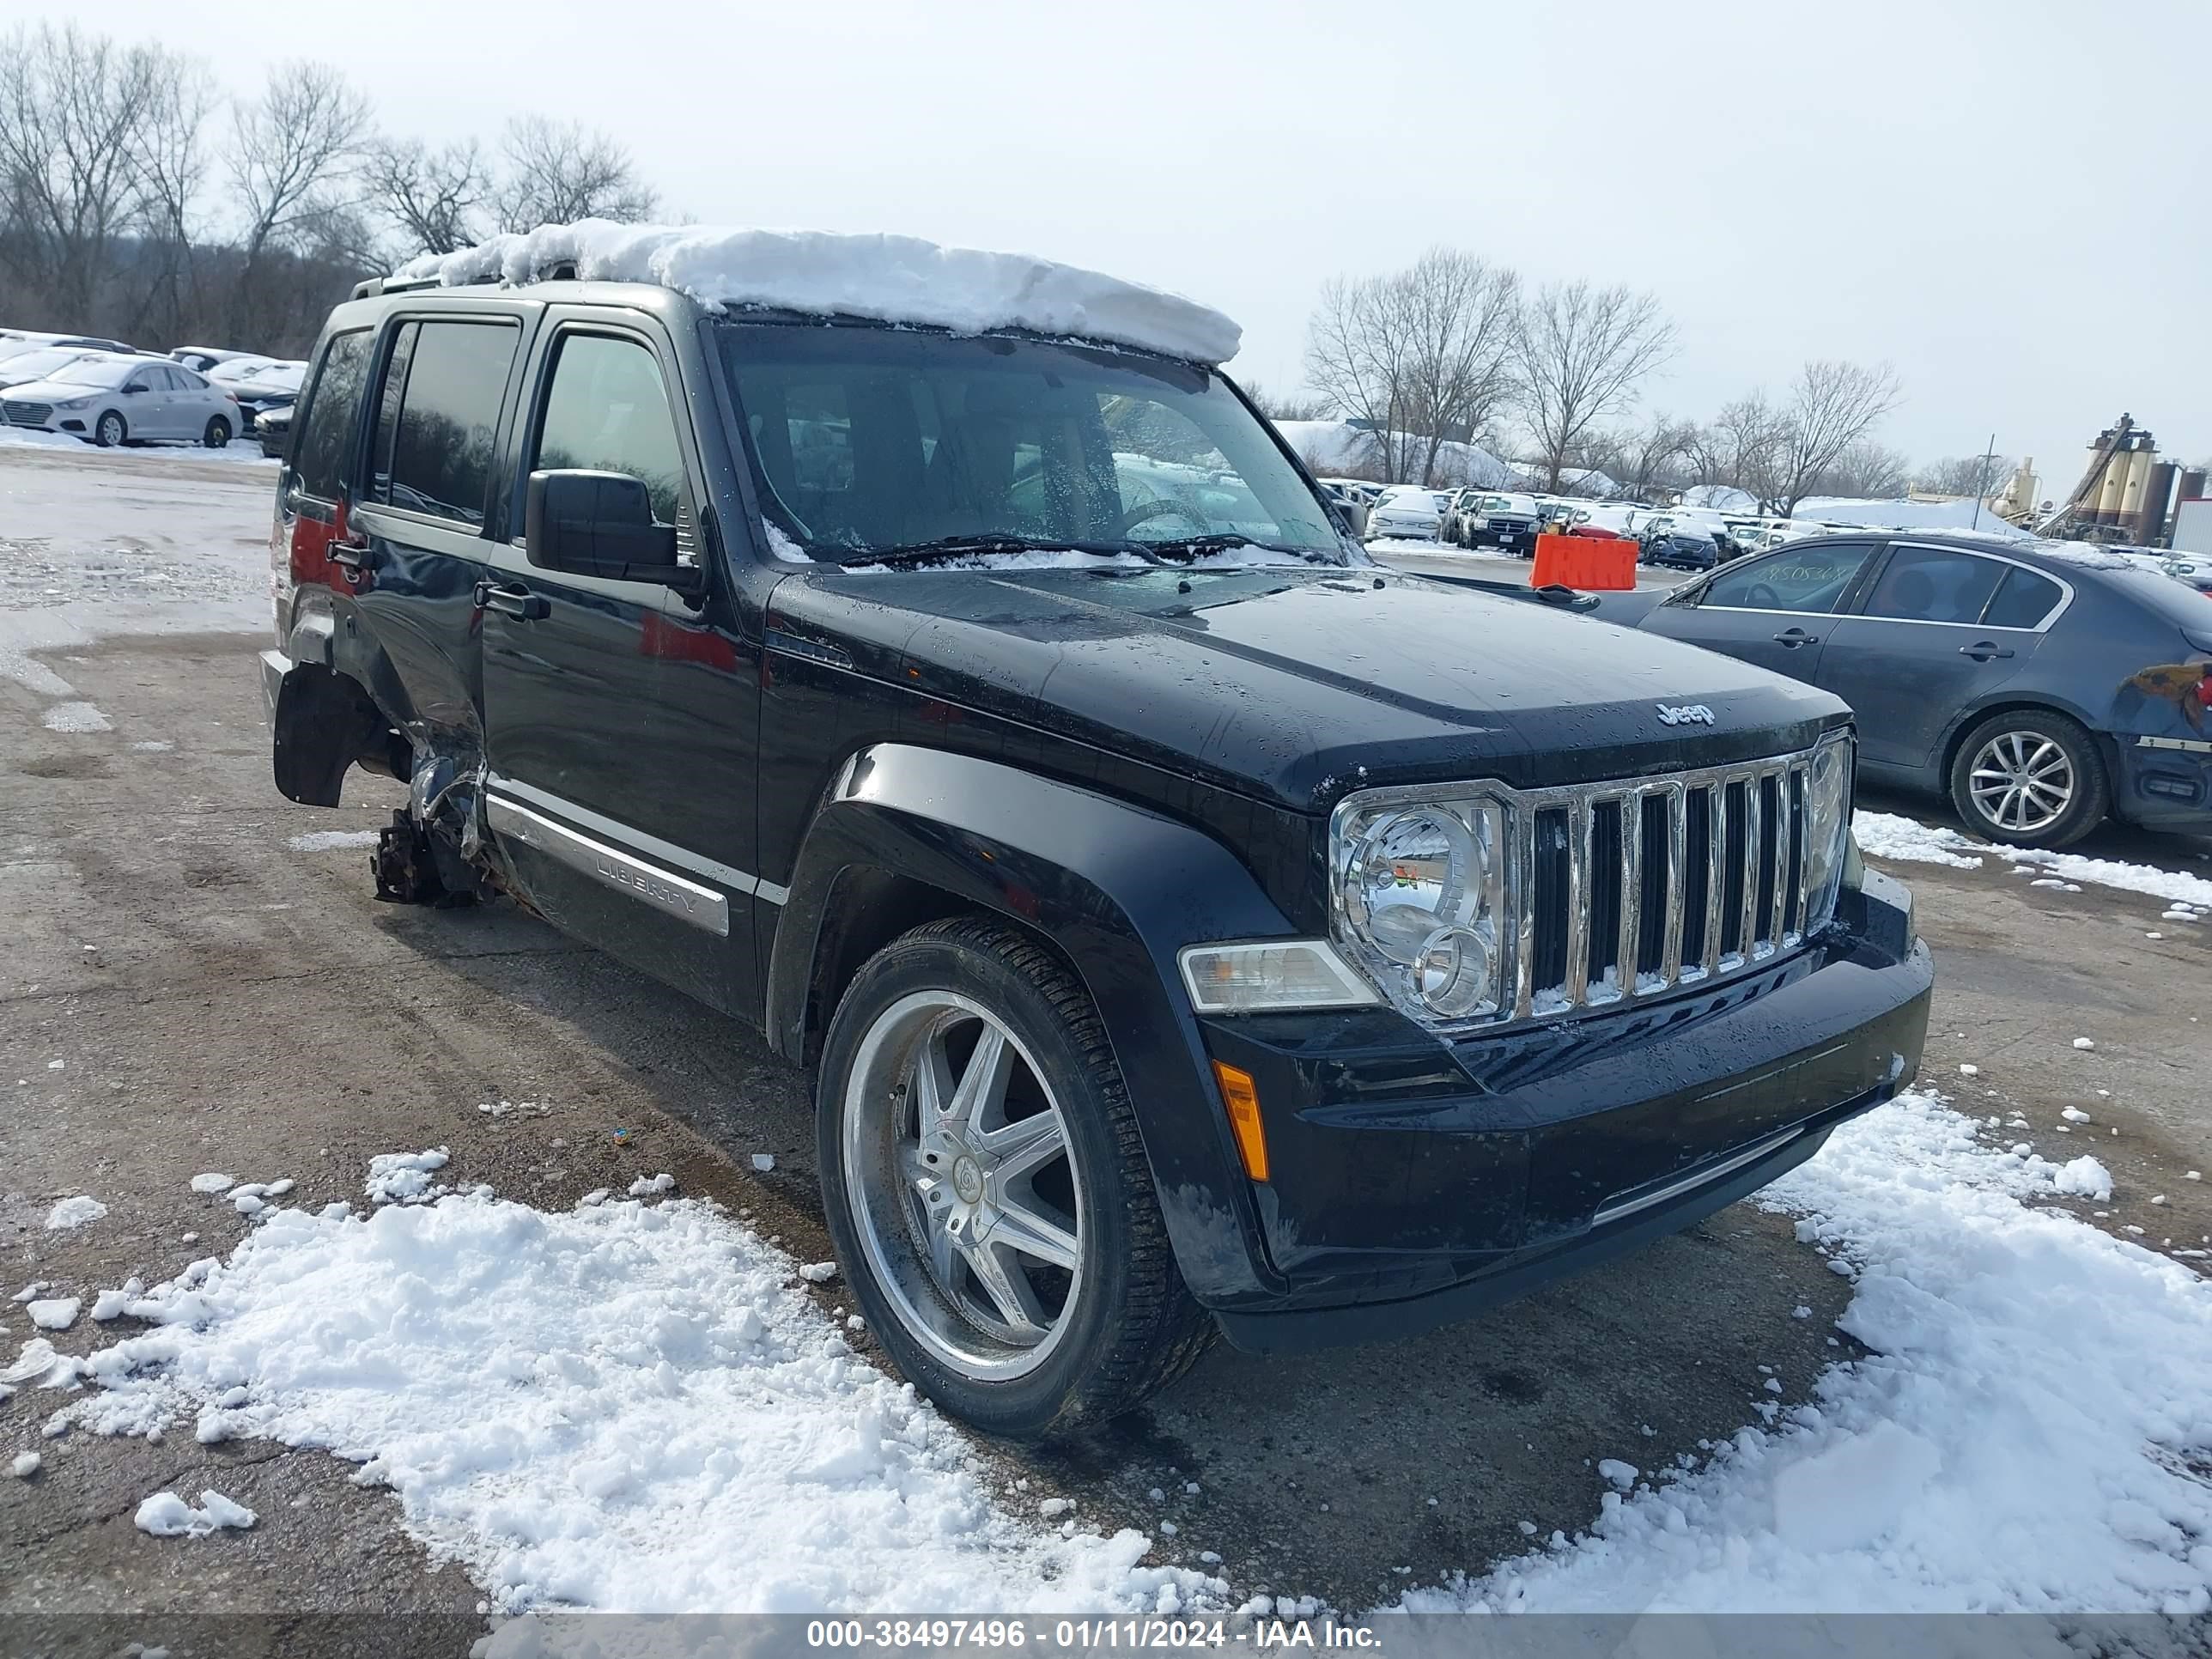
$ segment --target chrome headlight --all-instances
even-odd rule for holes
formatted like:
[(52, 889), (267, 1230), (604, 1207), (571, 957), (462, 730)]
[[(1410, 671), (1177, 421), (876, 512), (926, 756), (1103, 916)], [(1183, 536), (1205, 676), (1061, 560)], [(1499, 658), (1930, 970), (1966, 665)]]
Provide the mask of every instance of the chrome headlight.
[(52, 406), (58, 410), (77, 410), (89, 407), (96, 399), (91, 395), (58, 402)]
[(1337, 936), (1358, 964), (1402, 1008), (1433, 1019), (1458, 1020), (1497, 1013), (1503, 1000), (1504, 802), (1495, 797), (1465, 792), (1435, 799), (1370, 804), (1347, 800), (1332, 821), (1332, 901)]
[(1804, 882), (1805, 918), (1800, 932), (1808, 936), (1834, 917), (1849, 846), (1855, 745), (1850, 732), (1838, 732), (1824, 740), (1813, 752), (1806, 777)]

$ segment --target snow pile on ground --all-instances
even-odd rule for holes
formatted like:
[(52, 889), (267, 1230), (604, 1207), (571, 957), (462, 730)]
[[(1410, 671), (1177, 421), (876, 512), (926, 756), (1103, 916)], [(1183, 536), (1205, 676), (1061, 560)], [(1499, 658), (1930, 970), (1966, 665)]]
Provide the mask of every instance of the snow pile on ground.
[(255, 1512), (210, 1489), (201, 1492), (201, 1508), (195, 1509), (173, 1492), (164, 1492), (144, 1499), (136, 1512), (133, 1522), (139, 1529), (156, 1536), (204, 1536), (223, 1528), (251, 1528), (258, 1518)]
[(915, 237), (700, 227), (632, 226), (589, 220), (496, 237), (478, 246), (446, 256), (425, 255), (404, 268), (400, 276), (457, 284), (493, 278), (525, 284), (557, 264), (573, 263), (580, 279), (651, 283), (681, 290), (710, 304), (749, 305), (943, 327), (967, 334), (1007, 328), (1115, 343), (1207, 363), (1222, 363), (1237, 353), (1242, 331), (1218, 311), (1161, 290), (1029, 255), (946, 247)]
[(48, 708), (42, 717), (42, 724), (49, 730), (70, 733), (96, 733), (112, 730), (112, 724), (96, 706), (82, 701), (58, 702)]
[(1928, 1095), (1910, 1094), (1839, 1128), (1820, 1156), (1767, 1189), (1764, 1202), (1802, 1214), (1799, 1234), (1855, 1276), (1856, 1297), (1838, 1324), (1875, 1352), (1826, 1372), (1811, 1403), (1787, 1411), (1771, 1430), (1744, 1429), (1700, 1467), (1664, 1472), (1626, 1497), (1608, 1492), (1591, 1532), (1473, 1579), (1407, 1595), (1406, 1611), (2134, 1611), (2202, 1616), (2212, 1607), (2212, 1285), (2176, 1263), (2022, 1198), (2053, 1189), (2050, 1164), (1978, 1146), (1972, 1124)]
[(131, 1305), (158, 1326), (72, 1366), (104, 1387), (61, 1408), (61, 1422), (133, 1435), (197, 1413), (202, 1441), (251, 1436), (330, 1450), (364, 1465), (356, 1479), (397, 1493), (407, 1528), (441, 1558), (460, 1560), (502, 1611), (557, 1604), (630, 1612), (900, 1610), (1152, 1612), (1225, 1600), (1225, 1586), (1186, 1571), (1138, 1567), (1148, 1541), (1139, 1533), (1078, 1536), (1073, 1520), (1049, 1533), (995, 1510), (963, 1438), (911, 1392), (859, 1358), (793, 1282), (794, 1263), (702, 1202), (613, 1200), (548, 1214), (477, 1191), (356, 1216), (278, 1209), (222, 1265), (210, 1260)]
[(314, 852), (374, 846), (379, 839), (380, 831), (373, 829), (355, 830), (333, 830), (308, 832), (289, 837), (285, 844), (291, 851)]
[(74, 1230), (105, 1217), (108, 1212), (105, 1204), (92, 1196), (81, 1194), (63, 1200), (50, 1210), (45, 1220), (45, 1227), (50, 1231)]
[(1980, 842), (1949, 828), (1923, 824), (1903, 816), (1860, 810), (1853, 815), (1853, 832), (1863, 852), (1874, 857), (1974, 868), (1987, 856), (2028, 867), (2061, 881), (2092, 884), (2137, 893), (2192, 909), (2212, 909), (2212, 879), (2149, 866), (2072, 854)]
[(1862, 810), (1854, 812), (1851, 831), (1863, 854), (1899, 861), (1922, 862), (1964, 868), (1980, 867), (1982, 858), (1963, 854), (1955, 849), (1974, 846), (1979, 851), (1990, 851), (1955, 831), (1924, 825), (1903, 816)]
[(2035, 538), (1997, 517), (1986, 504), (1981, 506), (1978, 517), (1973, 499), (1937, 501), (1823, 497), (1809, 497), (1799, 503), (1791, 516), (1796, 519), (1856, 526), (1961, 532), (1973, 531), (1997, 540), (2027, 541)]
[(449, 1153), (443, 1148), (415, 1152), (377, 1155), (371, 1159), (369, 1175), (364, 1185), (365, 1194), (375, 1204), (420, 1202), (434, 1192), (429, 1175), (448, 1163)]

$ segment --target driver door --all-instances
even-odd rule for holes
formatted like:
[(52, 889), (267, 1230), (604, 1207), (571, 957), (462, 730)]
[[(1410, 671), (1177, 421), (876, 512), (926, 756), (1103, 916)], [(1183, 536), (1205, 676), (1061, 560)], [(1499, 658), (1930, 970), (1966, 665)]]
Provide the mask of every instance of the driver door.
[(125, 384), (125, 415), (131, 438), (149, 440), (173, 438), (176, 434), (176, 420), (168, 372), (158, 365), (148, 365), (136, 372)]
[(1804, 544), (1729, 564), (1709, 580), (1686, 587), (1656, 607), (1642, 623), (1643, 629), (1703, 646), (1808, 683), (1815, 682), (1834, 622), (1856, 588), (1877, 547), (1876, 542), (1854, 540)]

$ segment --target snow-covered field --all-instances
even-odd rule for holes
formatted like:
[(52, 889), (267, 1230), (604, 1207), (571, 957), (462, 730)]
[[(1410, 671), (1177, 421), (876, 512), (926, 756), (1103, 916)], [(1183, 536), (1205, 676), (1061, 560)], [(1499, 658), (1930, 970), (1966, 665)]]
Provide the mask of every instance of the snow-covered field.
[[(711, 1203), (592, 1194), (571, 1212), (544, 1212), (473, 1185), (441, 1186), (439, 1155), (380, 1158), (359, 1207), (283, 1208), (269, 1184), (204, 1191), (205, 1200), (257, 1215), (258, 1229), (225, 1261), (206, 1258), (153, 1291), (111, 1291), (93, 1310), (151, 1327), (76, 1361), (29, 1342), (7, 1376), (52, 1393), (45, 1431), (264, 1438), (336, 1452), (398, 1495), (408, 1529), (440, 1557), (461, 1562), (502, 1611), (563, 1606), (642, 1612), (878, 1610), (929, 1606), (974, 1611), (1268, 1609), (1208, 1573), (1146, 1565), (1146, 1536), (1092, 1530), (1081, 1489), (994, 1497), (965, 1435), (848, 1348), (840, 1325), (804, 1293), (806, 1269)], [(1767, 1405), (1732, 1438), (1648, 1470), (1608, 1467), (1615, 1487), (1583, 1531), (1405, 1595), (1401, 1610), (2135, 1611), (2203, 1615), (2212, 1603), (2212, 1288), (2183, 1266), (2086, 1224), (2057, 1206), (2083, 1174), (1995, 1144), (1936, 1097), (1915, 1092), (1850, 1125), (1764, 1200), (1799, 1216), (1798, 1238), (1856, 1286), (1841, 1328), (1874, 1352), (1833, 1365), (1804, 1406)]]

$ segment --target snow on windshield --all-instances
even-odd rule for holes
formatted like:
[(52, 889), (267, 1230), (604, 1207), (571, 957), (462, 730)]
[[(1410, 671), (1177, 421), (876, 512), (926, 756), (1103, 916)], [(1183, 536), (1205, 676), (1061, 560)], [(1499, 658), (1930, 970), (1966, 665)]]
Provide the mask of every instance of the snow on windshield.
[(948, 247), (909, 236), (695, 227), (621, 226), (597, 219), (504, 235), (449, 256), (426, 255), (404, 266), (398, 276), (456, 284), (496, 277), (508, 283), (528, 283), (555, 264), (573, 262), (580, 278), (652, 283), (680, 290), (709, 304), (765, 306), (807, 313), (943, 327), (965, 334), (1010, 328), (1126, 345), (1211, 365), (1235, 356), (1242, 330), (1225, 315), (1178, 295), (1035, 256)]
[(72, 363), (56, 371), (48, 377), (50, 382), (106, 388), (118, 386), (129, 374), (143, 366), (143, 360), (106, 358), (93, 358)]

